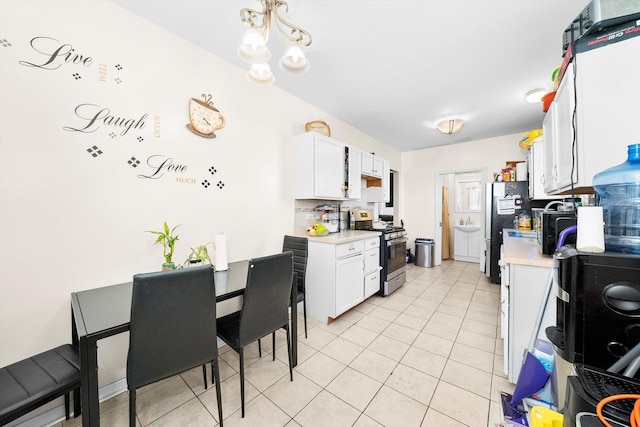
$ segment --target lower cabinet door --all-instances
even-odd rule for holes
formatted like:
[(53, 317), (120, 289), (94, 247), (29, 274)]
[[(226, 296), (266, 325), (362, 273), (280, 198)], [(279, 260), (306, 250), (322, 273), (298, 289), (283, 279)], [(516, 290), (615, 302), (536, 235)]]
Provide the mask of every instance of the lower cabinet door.
[(363, 286), (364, 274), (364, 258), (361, 252), (360, 254), (350, 257), (336, 260), (335, 303), (335, 317), (364, 300), (364, 290)]
[(367, 298), (376, 293), (380, 290), (380, 271), (376, 269), (376, 271), (365, 276), (364, 281), (364, 298)]

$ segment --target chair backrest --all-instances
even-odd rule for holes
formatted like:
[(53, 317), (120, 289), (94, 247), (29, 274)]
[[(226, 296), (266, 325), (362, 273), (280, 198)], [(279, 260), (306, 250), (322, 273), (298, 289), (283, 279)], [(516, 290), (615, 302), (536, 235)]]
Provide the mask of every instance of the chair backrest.
[(284, 235), (283, 252), (288, 251), (293, 251), (293, 268), (297, 275), (297, 287), (298, 291), (304, 293), (305, 291), (305, 283), (307, 263), (308, 253), (308, 239), (304, 237), (299, 237)]
[(155, 382), (211, 361), (217, 357), (216, 312), (214, 273), (211, 265), (162, 272), (138, 274), (133, 277), (129, 350), (127, 364), (127, 381), (130, 390)]
[(289, 317), (288, 311), (290, 300), (293, 275), (293, 254), (291, 251), (259, 258), (251, 259), (248, 266), (247, 285), (243, 296), (244, 301), (240, 317), (239, 334), (239, 345), (244, 346), (282, 327), (287, 324)]

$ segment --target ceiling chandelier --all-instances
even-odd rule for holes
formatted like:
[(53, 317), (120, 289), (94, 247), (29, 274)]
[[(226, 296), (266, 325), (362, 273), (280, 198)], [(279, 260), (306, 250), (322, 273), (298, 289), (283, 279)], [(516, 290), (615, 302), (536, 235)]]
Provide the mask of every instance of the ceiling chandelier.
[(436, 128), (441, 132), (445, 134), (451, 135), (460, 131), (464, 123), (464, 120), (457, 118), (453, 118), (447, 119), (441, 121), (436, 124)]
[(271, 58), (271, 53), (266, 44), (268, 40), (273, 18), (276, 27), (286, 40), (288, 45), (278, 64), (282, 70), (291, 74), (302, 74), (308, 71), (310, 66), (305, 56), (303, 49), (311, 44), (311, 35), (306, 31), (284, 19), (278, 12), (282, 9), (285, 14), (288, 10), (288, 3), (283, 0), (260, 0), (263, 10), (259, 12), (245, 7), (240, 12), (242, 22), (250, 27), (244, 34), (242, 42), (237, 52), (239, 57), (251, 65), (247, 75), (248, 80), (255, 84), (262, 85), (269, 85), (276, 81), (268, 63)]

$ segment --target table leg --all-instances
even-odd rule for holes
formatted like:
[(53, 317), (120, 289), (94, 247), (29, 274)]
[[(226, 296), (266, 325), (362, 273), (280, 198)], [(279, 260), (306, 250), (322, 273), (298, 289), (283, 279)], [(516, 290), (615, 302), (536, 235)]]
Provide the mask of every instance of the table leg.
[(80, 345), (81, 373), (81, 393), (82, 423), (83, 427), (100, 426), (100, 414), (98, 390), (97, 341), (92, 339), (84, 338), (80, 338)]
[(297, 304), (297, 285), (296, 272), (294, 272), (293, 284), (291, 294), (291, 333), (292, 359), (292, 363), (293, 367), (297, 366)]

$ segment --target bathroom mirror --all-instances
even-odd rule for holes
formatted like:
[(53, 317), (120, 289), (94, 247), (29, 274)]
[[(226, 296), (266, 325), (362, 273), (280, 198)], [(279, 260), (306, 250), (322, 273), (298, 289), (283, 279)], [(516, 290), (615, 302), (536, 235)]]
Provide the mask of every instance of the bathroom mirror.
[(481, 208), (481, 175), (474, 173), (472, 174), (456, 174), (455, 179), (455, 208), (456, 212), (480, 212)]

